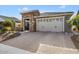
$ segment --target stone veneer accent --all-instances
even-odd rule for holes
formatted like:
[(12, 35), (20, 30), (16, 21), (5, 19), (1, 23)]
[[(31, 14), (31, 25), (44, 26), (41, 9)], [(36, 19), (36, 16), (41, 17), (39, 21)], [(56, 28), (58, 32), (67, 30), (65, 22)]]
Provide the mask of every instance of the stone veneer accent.
[(34, 16), (38, 16), (39, 15), (39, 11), (37, 10), (33, 10), (35, 11), (29, 12), (21, 13), (22, 17), (23, 25), (23, 30), (25, 30), (24, 25), (25, 19), (29, 19), (29, 31), (36, 31), (36, 21), (34, 17)]

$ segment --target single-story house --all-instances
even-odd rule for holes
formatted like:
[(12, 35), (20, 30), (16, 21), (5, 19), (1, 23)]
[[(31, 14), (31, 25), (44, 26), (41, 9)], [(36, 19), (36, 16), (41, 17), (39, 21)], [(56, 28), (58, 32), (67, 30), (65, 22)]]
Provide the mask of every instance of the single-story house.
[(71, 32), (70, 26), (67, 24), (66, 20), (69, 20), (70, 18), (73, 14), (73, 12), (48, 12), (40, 13), (39, 10), (30, 10), (32, 11), (27, 11), (21, 12), (22, 18), (23, 30), (36, 31), (45, 31), (58, 32)]

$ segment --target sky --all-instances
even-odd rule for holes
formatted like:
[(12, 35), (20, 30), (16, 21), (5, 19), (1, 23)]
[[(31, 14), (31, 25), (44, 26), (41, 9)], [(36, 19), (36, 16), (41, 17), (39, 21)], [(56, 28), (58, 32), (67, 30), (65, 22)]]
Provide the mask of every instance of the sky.
[(39, 10), (41, 13), (46, 12), (72, 12), (70, 11), (77, 12), (79, 9), (79, 5), (0, 5), (0, 15), (9, 16), (15, 17), (19, 19), (21, 19), (21, 14), (19, 14), (23, 11), (35, 10)]

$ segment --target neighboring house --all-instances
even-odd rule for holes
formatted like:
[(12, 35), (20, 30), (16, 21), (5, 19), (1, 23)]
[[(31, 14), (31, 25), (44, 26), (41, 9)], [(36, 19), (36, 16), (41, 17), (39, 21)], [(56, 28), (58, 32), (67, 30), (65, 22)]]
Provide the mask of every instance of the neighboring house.
[(22, 22), (23, 26), (23, 30), (36, 31), (45, 31), (58, 32), (70, 32), (71, 30), (69, 26), (66, 22), (67, 19), (68, 21), (73, 14), (73, 12), (48, 12), (40, 13), (39, 10), (31, 10), (33, 11), (29, 11), (23, 12), (21, 13), (22, 17), (23, 24)]

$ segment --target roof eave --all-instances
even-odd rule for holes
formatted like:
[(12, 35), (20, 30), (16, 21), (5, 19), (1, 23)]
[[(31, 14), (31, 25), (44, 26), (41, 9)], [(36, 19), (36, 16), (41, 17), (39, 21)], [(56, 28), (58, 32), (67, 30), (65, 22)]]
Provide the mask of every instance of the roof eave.
[(51, 17), (58, 16), (62, 16), (73, 15), (73, 13), (69, 13), (71, 14), (58, 14), (60, 15), (57, 14), (53, 15), (41, 16), (36, 16), (33, 18), (37, 18), (46, 17)]

